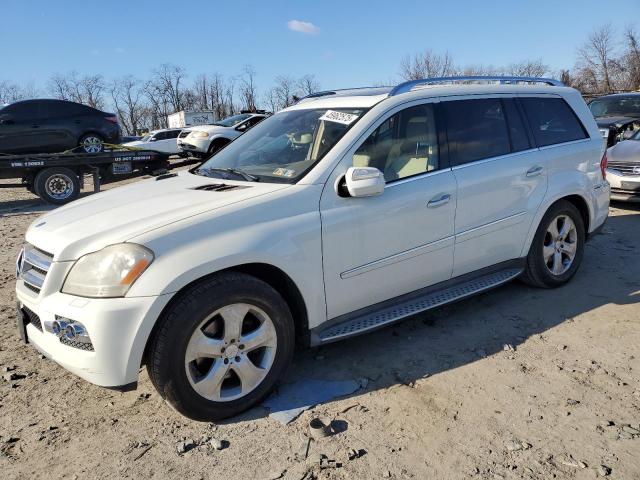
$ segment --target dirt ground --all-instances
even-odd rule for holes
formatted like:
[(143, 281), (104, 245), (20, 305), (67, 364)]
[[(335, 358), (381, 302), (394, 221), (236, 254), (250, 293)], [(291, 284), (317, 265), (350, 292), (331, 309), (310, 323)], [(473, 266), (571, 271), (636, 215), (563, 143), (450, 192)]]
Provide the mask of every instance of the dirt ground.
[[(387, 478), (443, 479), (591, 479), (606, 476), (612, 479), (640, 479), (640, 208), (615, 204), (603, 233), (589, 242), (582, 266), (569, 286), (546, 291), (529, 288), (517, 282), (377, 332), (318, 349), (298, 353), (286, 382), (302, 378), (333, 379), (368, 378), (368, 387), (348, 397), (322, 404), (285, 426), (268, 417), (265, 409), (257, 408), (221, 424), (191, 422), (171, 410), (154, 391), (144, 369), (136, 392), (118, 393), (86, 383), (19, 342), (14, 325), (14, 262), (28, 224), (49, 208), (23, 189), (0, 190), (0, 351), (0, 368), (5, 378), (16, 373), (17, 380), (0, 379), (0, 479), (66, 478), (89, 479), (123, 478), (194, 479), (360, 479)], [(317, 415), (336, 420), (340, 433), (311, 443), (307, 459), (303, 453), (309, 420)], [(335, 468), (320, 469), (319, 454), (325, 455)], [(186, 440), (186, 453), (178, 453), (178, 447)], [(358, 451), (356, 458), (349, 459), (349, 449)]]

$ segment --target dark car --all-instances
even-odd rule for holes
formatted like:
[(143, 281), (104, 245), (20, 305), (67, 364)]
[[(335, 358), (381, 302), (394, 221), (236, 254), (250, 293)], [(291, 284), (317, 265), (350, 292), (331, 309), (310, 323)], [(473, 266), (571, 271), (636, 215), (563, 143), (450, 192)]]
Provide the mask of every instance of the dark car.
[(619, 141), (633, 136), (640, 127), (640, 92), (638, 93), (614, 94), (596, 98), (589, 103), (589, 107), (595, 118), (602, 135), (606, 139), (607, 147), (610, 147)]
[(86, 153), (97, 153), (103, 149), (103, 143), (120, 143), (121, 129), (116, 115), (74, 102), (49, 99), (37, 99), (17, 102), (0, 109), (0, 153), (45, 153), (62, 152), (81, 145)]

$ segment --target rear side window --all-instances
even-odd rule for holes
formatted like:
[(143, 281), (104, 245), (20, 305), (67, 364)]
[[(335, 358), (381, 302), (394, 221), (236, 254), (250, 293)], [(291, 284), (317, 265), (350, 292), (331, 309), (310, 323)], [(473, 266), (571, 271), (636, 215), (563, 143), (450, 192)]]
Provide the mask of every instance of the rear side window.
[(575, 114), (563, 99), (559, 98), (547, 98), (538, 97), (534, 98), (520, 98), (535, 140), (538, 146), (546, 146), (584, 139), (588, 137), (584, 128)]
[(502, 102), (499, 98), (488, 99), (450, 101), (442, 103), (447, 129), (450, 156), (453, 165), (457, 165), (507, 154), (511, 151), (510, 139)]
[(511, 148), (512, 152), (518, 152), (531, 148), (529, 138), (519, 111), (513, 99), (504, 99), (503, 102), (508, 125), (511, 142)]

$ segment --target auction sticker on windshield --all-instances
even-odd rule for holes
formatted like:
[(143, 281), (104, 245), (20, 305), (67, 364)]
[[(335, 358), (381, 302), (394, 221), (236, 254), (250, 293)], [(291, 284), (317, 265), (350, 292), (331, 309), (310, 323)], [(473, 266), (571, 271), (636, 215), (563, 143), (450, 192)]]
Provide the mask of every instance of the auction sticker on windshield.
[(319, 120), (329, 121), (349, 125), (355, 121), (358, 117), (358, 115), (341, 112), (331, 110), (327, 110), (323, 116)]

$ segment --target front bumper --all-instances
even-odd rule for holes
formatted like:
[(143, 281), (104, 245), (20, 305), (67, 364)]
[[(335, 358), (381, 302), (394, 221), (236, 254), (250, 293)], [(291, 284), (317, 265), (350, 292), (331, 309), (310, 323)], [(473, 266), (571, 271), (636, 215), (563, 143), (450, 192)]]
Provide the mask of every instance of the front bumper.
[[(44, 355), (78, 376), (96, 385), (113, 388), (131, 384), (137, 381), (145, 346), (156, 320), (169, 299), (169, 296), (104, 299), (91, 299), (73, 296), (57, 292), (41, 298), (26, 288), (19, 279), (16, 286), (18, 308), (25, 307), (38, 317), (40, 324), (38, 329), (37, 321), (26, 324), (26, 334), (28, 342)], [(80, 322), (84, 325), (91, 339), (93, 351), (88, 351), (62, 343), (57, 335), (47, 330), (46, 325), (56, 320), (56, 315)]]
[(211, 141), (209, 138), (199, 139), (193, 139), (189, 138), (188, 141), (178, 139), (177, 143), (178, 147), (181, 151), (188, 152), (207, 153)]
[(611, 186), (611, 200), (631, 202), (640, 202), (640, 175), (622, 175), (613, 170), (607, 170), (607, 180)]

